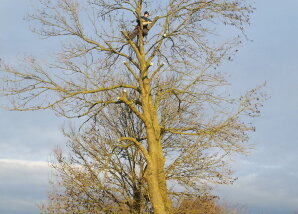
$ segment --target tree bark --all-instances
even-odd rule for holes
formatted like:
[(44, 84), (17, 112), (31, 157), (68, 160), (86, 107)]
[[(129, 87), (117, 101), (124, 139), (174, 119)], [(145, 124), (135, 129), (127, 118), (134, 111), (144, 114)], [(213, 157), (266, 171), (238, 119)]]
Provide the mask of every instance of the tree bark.
[(154, 211), (157, 214), (161, 213), (170, 214), (172, 209), (172, 205), (171, 201), (168, 196), (167, 186), (165, 172), (164, 174), (165, 160), (161, 143), (161, 131), (158, 120), (157, 111), (153, 104), (153, 99), (150, 93), (150, 84), (148, 78), (143, 79), (142, 96), (142, 102), (143, 112), (145, 119), (145, 125), (146, 129), (149, 154), (152, 162), (148, 166), (148, 170), (146, 179), (148, 184), (149, 189), (149, 193)]

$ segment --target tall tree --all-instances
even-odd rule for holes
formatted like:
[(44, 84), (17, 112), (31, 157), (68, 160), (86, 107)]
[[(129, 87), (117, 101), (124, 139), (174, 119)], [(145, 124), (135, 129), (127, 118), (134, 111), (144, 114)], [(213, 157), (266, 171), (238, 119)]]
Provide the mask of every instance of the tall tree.
[[(33, 31), (45, 37), (64, 37), (66, 42), (62, 46), (56, 60), (50, 63), (39, 64), (34, 58), (28, 59), (29, 67), (20, 69), (4, 64), (3, 71), (12, 75), (6, 80), (5, 91), (12, 101), (12, 110), (23, 111), (51, 109), (60, 115), (69, 118), (86, 117), (86, 121), (96, 118), (115, 105), (125, 106), (127, 112), (134, 115), (143, 125), (136, 129), (138, 135), (132, 135), (128, 131), (117, 137), (121, 147), (132, 147), (141, 154), (145, 164), (144, 173), (149, 199), (155, 214), (172, 213), (173, 207), (170, 189), (166, 186), (169, 181), (177, 182), (184, 188), (183, 192), (194, 193), (202, 181), (227, 182), (226, 173), (219, 173), (224, 168), (226, 157), (235, 152), (240, 153), (245, 152), (245, 145), (241, 142), (248, 141), (247, 132), (255, 129), (248, 123), (243, 123), (243, 116), (258, 116), (262, 98), (257, 88), (248, 92), (239, 99), (232, 99), (219, 89), (227, 84), (223, 74), (216, 69), (222, 61), (232, 57), (243, 35), (243, 28), (249, 21), (253, 8), (243, 0), (171, 0), (161, 1), (129, 0), (125, 1), (113, 0), (91, 0), (87, 1), (65, 0), (40, 0), (40, 5), (28, 19), (41, 25)], [(149, 35), (146, 39), (142, 33), (144, 29), (142, 15), (144, 11), (150, 9), (152, 14), (157, 14), (148, 27)], [(137, 18), (140, 23), (138, 37), (132, 41), (130, 34), (134, 27), (130, 22)], [(226, 36), (217, 36), (218, 30), (222, 30)], [(238, 29), (239, 35), (230, 33), (232, 29)], [(116, 121), (122, 115), (110, 115)], [(218, 170), (209, 166), (218, 166)]]

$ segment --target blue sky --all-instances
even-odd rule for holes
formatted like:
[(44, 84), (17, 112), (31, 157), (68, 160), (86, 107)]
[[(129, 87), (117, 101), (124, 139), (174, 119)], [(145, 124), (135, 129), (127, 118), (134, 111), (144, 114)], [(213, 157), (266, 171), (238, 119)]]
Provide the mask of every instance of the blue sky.
[[(239, 94), (265, 81), (267, 82), (266, 91), (271, 97), (266, 103), (262, 111), (262, 117), (254, 120), (258, 131), (251, 136), (251, 142), (256, 145), (256, 149), (248, 157), (238, 157), (233, 164), (235, 175), (240, 179), (232, 186), (219, 186), (216, 191), (221, 197), (230, 203), (237, 203), (244, 204), (252, 213), (291, 214), (298, 210), (298, 77), (298, 0), (259, 0), (255, 2), (256, 12), (253, 16), (252, 24), (247, 29), (247, 33), (252, 42), (244, 43), (234, 61), (225, 63), (220, 69), (229, 74), (229, 78), (232, 84), (232, 90)], [(4, 110), (0, 110), (0, 213), (11, 214), (19, 214), (38, 213), (37, 204), (46, 199), (48, 180), (50, 176), (47, 163), (51, 158), (51, 150), (57, 145), (63, 145), (65, 140), (59, 130), (66, 121), (57, 117), (51, 112), (11, 112)], [(41, 40), (29, 31), (28, 24), (22, 19), (30, 8), (29, 0), (0, 0), (0, 58), (12, 61), (18, 61), (23, 54), (29, 54), (47, 57), (48, 52), (52, 51), (54, 41)], [(5, 98), (0, 98), (1, 105), (6, 102)]]

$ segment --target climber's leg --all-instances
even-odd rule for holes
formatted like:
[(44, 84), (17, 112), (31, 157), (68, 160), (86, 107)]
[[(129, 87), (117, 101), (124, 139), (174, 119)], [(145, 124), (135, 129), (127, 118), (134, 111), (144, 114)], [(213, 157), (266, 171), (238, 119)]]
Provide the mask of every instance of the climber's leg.
[(139, 26), (136, 26), (134, 30), (133, 30), (129, 36), (132, 41), (138, 34), (139, 32)]
[(142, 37), (146, 37), (148, 34), (149, 30), (146, 28), (144, 28), (143, 31), (142, 35), (144, 36)]

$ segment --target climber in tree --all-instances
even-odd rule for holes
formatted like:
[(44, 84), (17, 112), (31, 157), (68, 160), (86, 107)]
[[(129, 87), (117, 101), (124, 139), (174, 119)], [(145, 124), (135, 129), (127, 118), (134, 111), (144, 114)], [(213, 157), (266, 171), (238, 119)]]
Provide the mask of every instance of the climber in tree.
[(142, 21), (141, 20), (139, 19), (135, 20), (137, 21), (137, 25), (133, 31), (130, 35), (130, 39), (132, 39), (132, 40), (138, 35), (141, 28), (140, 26), (141, 24), (141, 21), (143, 25), (143, 29), (142, 33), (143, 37), (146, 37), (148, 34), (148, 30), (149, 32), (148, 25), (153, 22), (148, 18), (150, 15), (148, 11), (145, 11), (144, 14), (145, 15), (141, 17)]

